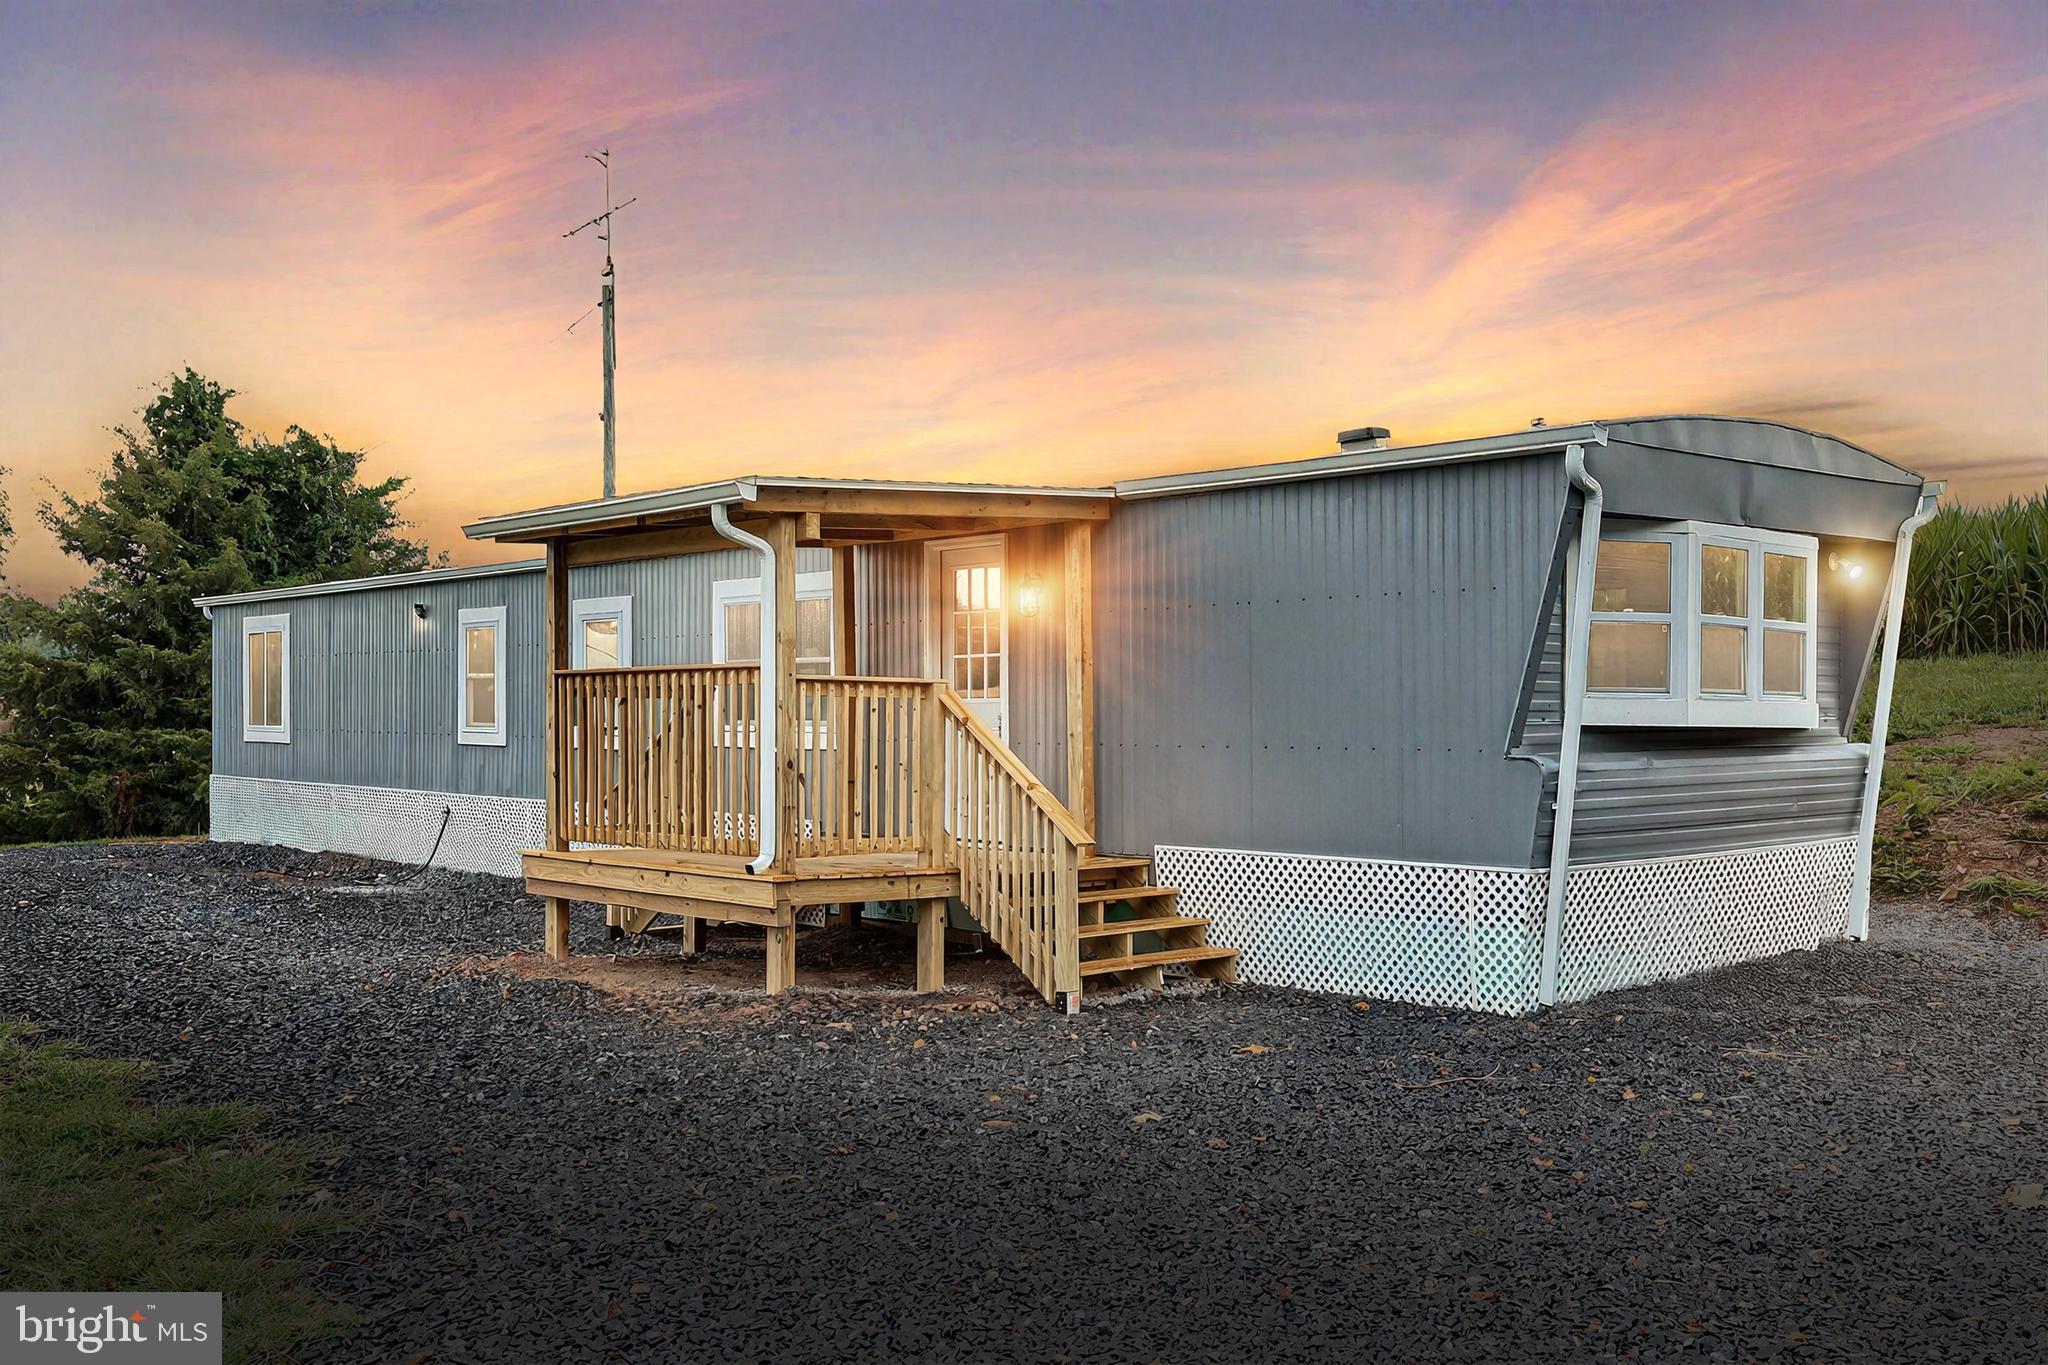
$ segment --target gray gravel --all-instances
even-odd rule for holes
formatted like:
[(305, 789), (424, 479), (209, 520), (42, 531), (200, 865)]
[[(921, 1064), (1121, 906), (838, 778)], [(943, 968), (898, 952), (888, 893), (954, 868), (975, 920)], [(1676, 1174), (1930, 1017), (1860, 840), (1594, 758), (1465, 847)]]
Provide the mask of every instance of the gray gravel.
[[(1251, 988), (1091, 1011), (905, 1009), (901, 1001), (804, 996), (760, 1008), (676, 1012), (624, 1005), (580, 985), (451, 967), (535, 944), (538, 907), (505, 881), (437, 874), (407, 894), (352, 896), (319, 880), (374, 875), (375, 865), (282, 851), (187, 844), (0, 852), (0, 1015), (34, 1017), (98, 1050), (159, 1061), (167, 1095), (252, 1098), (289, 1129), (341, 1143), (346, 1156), (322, 1178), (377, 1215), (327, 1248), (318, 1288), (361, 1309), (365, 1324), (322, 1358), (431, 1361), (904, 1360), (2037, 1360), (2048, 1356), (2048, 1090), (2040, 1041), (2048, 1021), (2048, 948), (2039, 935), (1897, 906), (1880, 911), (1881, 936), (1519, 1020)], [(584, 915), (577, 948), (602, 953), (602, 927)]]

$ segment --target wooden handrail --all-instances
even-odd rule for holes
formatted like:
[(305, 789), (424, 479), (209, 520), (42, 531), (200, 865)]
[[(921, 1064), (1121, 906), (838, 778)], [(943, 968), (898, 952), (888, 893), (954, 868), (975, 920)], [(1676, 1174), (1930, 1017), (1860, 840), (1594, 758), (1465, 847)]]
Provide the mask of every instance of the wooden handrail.
[(1079, 991), (1078, 897), (1080, 861), (1089, 842), (1086, 832), (988, 727), (976, 719), (949, 685), (930, 683), (944, 737), (937, 768), (924, 768), (919, 780), (942, 794), (947, 807), (944, 846), (959, 873), (962, 902), (1049, 1003)]
[(578, 676), (600, 677), (634, 675), (724, 672), (736, 669), (757, 670), (758, 664), (649, 665), (602, 668), (567, 668), (553, 670), (553, 677)]
[(994, 731), (978, 718), (949, 684), (941, 682), (936, 687), (942, 706), (989, 751), (991, 757), (1065, 836), (1078, 845), (1091, 845), (1094, 838)]

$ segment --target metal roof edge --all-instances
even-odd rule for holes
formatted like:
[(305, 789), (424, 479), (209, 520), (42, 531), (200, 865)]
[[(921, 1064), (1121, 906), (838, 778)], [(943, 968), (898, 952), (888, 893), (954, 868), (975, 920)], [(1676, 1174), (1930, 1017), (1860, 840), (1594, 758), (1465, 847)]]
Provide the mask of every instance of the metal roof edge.
[(755, 495), (755, 481), (751, 478), (738, 478), (643, 493), (601, 498), (482, 518), (461, 528), (469, 539), (489, 539), (504, 535), (571, 526), (603, 517), (626, 517), (701, 508), (717, 503), (751, 501)]
[(756, 501), (762, 488), (780, 488), (915, 493), (1000, 494), (1099, 500), (1115, 496), (1112, 488), (981, 483), (752, 475), (734, 479), (560, 505), (485, 518), (462, 527), (466, 537), (478, 539), (569, 528), (588, 521), (698, 510), (715, 504)]
[(546, 565), (542, 559), (528, 559), (488, 565), (439, 569), (343, 580), (333, 580), (190, 599), (193, 605), (203, 608), (382, 589), (540, 571)]
[(1119, 500), (1140, 500), (1193, 492), (1377, 473), (1389, 470), (1526, 455), (1558, 450), (1576, 443), (1606, 444), (1606, 429), (1596, 421), (1531, 429), (1507, 434), (1361, 452), (1342, 452), (1309, 459), (1116, 481), (1115, 490)]

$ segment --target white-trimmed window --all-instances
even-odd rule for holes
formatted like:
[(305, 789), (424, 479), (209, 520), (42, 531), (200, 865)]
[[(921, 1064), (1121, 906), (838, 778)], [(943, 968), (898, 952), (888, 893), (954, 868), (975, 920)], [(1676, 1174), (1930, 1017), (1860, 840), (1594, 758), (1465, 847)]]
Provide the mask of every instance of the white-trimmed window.
[(458, 742), (462, 744), (504, 746), (507, 742), (506, 707), (506, 607), (464, 608), (459, 611), (458, 682)]
[(1678, 522), (1604, 528), (1594, 576), (1587, 673), (1586, 720), (1592, 724), (1809, 728), (1818, 724), (1816, 639), (1817, 541), (1810, 536), (1697, 522)]
[(290, 671), (289, 616), (285, 614), (250, 616), (243, 622), (244, 741), (288, 744), (290, 737)]
[(571, 612), (571, 667), (596, 669), (632, 666), (632, 600), (629, 595), (575, 600)]
[[(758, 663), (761, 658), (761, 586), (759, 577), (716, 581), (713, 585), (713, 661), (717, 663)], [(796, 610), (797, 673), (827, 677), (835, 672), (832, 587), (833, 575), (828, 570), (797, 575)]]

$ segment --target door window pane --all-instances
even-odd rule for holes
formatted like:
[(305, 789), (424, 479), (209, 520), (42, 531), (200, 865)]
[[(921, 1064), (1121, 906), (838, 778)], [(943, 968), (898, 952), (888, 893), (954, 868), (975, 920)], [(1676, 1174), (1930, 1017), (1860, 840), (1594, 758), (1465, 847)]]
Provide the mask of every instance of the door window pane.
[(496, 628), (491, 626), (472, 627), (465, 629), (465, 665), (466, 677), (464, 725), (480, 728), (494, 727), (497, 723)]
[(1766, 693), (1793, 696), (1804, 696), (1805, 633), (1800, 631), (1768, 630), (1764, 634), (1763, 688)]
[(1599, 691), (1665, 692), (1669, 690), (1670, 647), (1670, 626), (1660, 622), (1594, 621), (1591, 626), (1589, 649), (1588, 688)]
[(584, 623), (584, 666), (594, 669), (619, 667), (619, 622), (616, 617), (587, 619)]
[(1745, 691), (1745, 662), (1747, 630), (1743, 627), (1708, 624), (1701, 627), (1700, 685), (1702, 692), (1739, 693)]
[[(1766, 552), (1764, 556), (1764, 615), (1768, 620), (1807, 623), (1807, 559), (1802, 556)], [(1766, 670), (1768, 679), (1769, 639), (1766, 643)]]
[(1671, 543), (1661, 541), (1602, 540), (1598, 549), (1593, 596), (1593, 610), (1600, 612), (1669, 612), (1671, 608), (1670, 583)]
[(1702, 547), (1699, 602), (1701, 614), (1734, 617), (1747, 616), (1748, 554), (1746, 550), (1725, 546), (1707, 544)]
[(979, 565), (954, 569), (954, 582), (948, 678), (963, 697), (991, 700), (1001, 697), (1002, 589), (1000, 565)]

